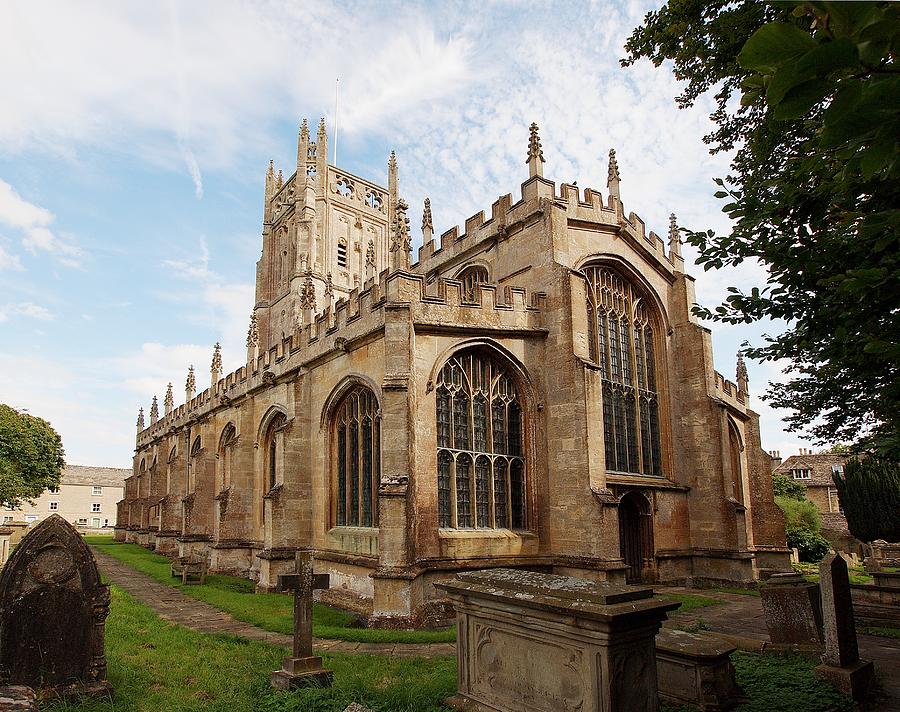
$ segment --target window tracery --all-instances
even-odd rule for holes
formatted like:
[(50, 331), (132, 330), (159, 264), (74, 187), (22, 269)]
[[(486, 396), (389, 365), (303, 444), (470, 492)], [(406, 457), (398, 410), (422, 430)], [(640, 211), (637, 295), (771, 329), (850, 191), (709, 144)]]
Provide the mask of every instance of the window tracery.
[(225, 490), (230, 486), (236, 436), (236, 431), (234, 425), (230, 424), (226, 426), (220, 439), (220, 444), (217, 461), (219, 473), (219, 484), (220, 490)]
[(363, 386), (356, 386), (341, 399), (333, 419), (333, 434), (336, 482), (335, 493), (335, 525), (340, 526), (377, 526), (377, 491), (380, 478), (381, 457), (380, 442), (380, 412), (377, 399), (371, 390)]
[(512, 375), (498, 359), (480, 349), (469, 349), (453, 356), (441, 370), (436, 393), (436, 408), (438, 467), (438, 525), (443, 528), (526, 528), (526, 471), (523, 447), (523, 432), (520, 401)]
[(604, 266), (589, 266), (583, 270), (587, 280), (587, 304), (590, 351), (592, 359), (598, 363), (601, 371), (603, 400), (602, 410), (606, 463), (607, 470), (655, 476), (662, 476), (660, 433), (659, 396), (657, 388), (655, 344), (655, 324), (647, 304), (638, 290), (615, 270)]
[(489, 281), (489, 274), (487, 269), (480, 265), (473, 265), (463, 270), (457, 278), (462, 282), (462, 288), (461, 299), (465, 302), (477, 302), (476, 295), (478, 285), (485, 283)]
[(267, 427), (264, 442), (265, 449), (264, 466), (265, 485), (264, 491), (269, 492), (281, 481), (281, 462), (283, 458), (284, 442), (284, 429), (287, 423), (287, 416), (280, 412), (273, 416)]

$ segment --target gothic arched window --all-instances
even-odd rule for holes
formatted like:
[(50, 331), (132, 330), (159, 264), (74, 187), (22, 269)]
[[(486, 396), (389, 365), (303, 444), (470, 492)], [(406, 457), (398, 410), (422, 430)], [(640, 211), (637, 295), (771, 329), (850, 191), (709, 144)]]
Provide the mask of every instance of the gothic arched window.
[(187, 493), (190, 493), (194, 491), (196, 487), (196, 472), (198, 465), (196, 459), (200, 454), (202, 449), (202, 445), (200, 436), (197, 436), (193, 442), (190, 452), (188, 467), (188, 472)]
[(436, 405), (438, 468), (438, 525), (445, 528), (502, 528), (523, 529), (527, 528), (526, 503), (526, 469), (524, 456), (522, 408), (513, 377), (499, 359), (480, 349), (469, 349), (453, 356), (444, 366), (438, 378)]
[(284, 428), (287, 423), (287, 419), (284, 413), (279, 412), (272, 417), (265, 430), (264, 443), (264, 493), (272, 490), (282, 478), (280, 476), (284, 450)]
[(605, 266), (589, 266), (583, 270), (587, 278), (587, 304), (591, 357), (600, 365), (602, 382), (602, 404), (606, 467), (610, 471), (658, 476), (662, 476), (659, 405), (655, 333), (655, 324), (649, 307), (640, 292), (616, 271)]
[(220, 491), (226, 490), (230, 485), (234, 454), (234, 447), (236, 439), (236, 431), (233, 424), (228, 424), (222, 434), (217, 455), (218, 482)]
[(743, 449), (741, 442), (740, 436), (734, 424), (729, 417), (728, 426), (729, 452), (731, 475), (732, 491), (732, 495), (735, 500), (744, 503), (742, 473), (741, 463), (742, 459), (741, 453)]
[(377, 492), (381, 469), (380, 412), (377, 399), (371, 390), (363, 386), (356, 386), (343, 396), (336, 409), (333, 421), (333, 440), (336, 483), (334, 521), (337, 526), (377, 526), (378, 519), (377, 504)]
[(478, 265), (473, 265), (465, 269), (458, 275), (458, 279), (462, 282), (462, 288), (461, 299), (465, 302), (475, 302), (477, 286), (489, 281), (489, 276), (488, 271), (485, 267)]

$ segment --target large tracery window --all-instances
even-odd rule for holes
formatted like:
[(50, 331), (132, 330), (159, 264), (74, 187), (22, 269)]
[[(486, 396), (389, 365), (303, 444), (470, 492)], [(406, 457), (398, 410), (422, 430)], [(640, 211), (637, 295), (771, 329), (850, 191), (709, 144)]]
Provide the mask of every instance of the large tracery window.
[(236, 440), (236, 431), (233, 424), (228, 424), (224, 430), (220, 440), (219, 451), (217, 454), (218, 483), (220, 491), (228, 489), (231, 483), (231, 477), (234, 455), (234, 447)]
[(380, 413), (377, 399), (371, 390), (362, 386), (357, 386), (344, 396), (337, 408), (334, 420), (334, 441), (336, 465), (335, 522), (337, 526), (377, 526), (377, 490), (380, 479), (381, 458), (380, 441)]
[(655, 476), (662, 476), (660, 437), (659, 396), (657, 388), (654, 323), (647, 305), (639, 291), (613, 269), (601, 266), (588, 266), (584, 271), (587, 278), (587, 304), (591, 357), (600, 365), (603, 388), (603, 427), (607, 470)]
[(527, 525), (526, 506), (526, 471), (523, 446), (523, 431), (520, 401), (513, 378), (500, 361), (480, 349), (463, 351), (449, 360), (440, 373), (436, 396), (438, 467), (438, 525), (444, 528), (502, 528), (525, 529)]
[(458, 278), (462, 283), (462, 292), (461, 299), (465, 302), (476, 302), (476, 292), (478, 285), (488, 282), (489, 278), (488, 272), (485, 267), (478, 265), (474, 265), (465, 269), (459, 274)]
[(284, 450), (284, 429), (287, 423), (287, 418), (285, 414), (280, 412), (273, 416), (266, 429), (265, 441), (265, 450), (264, 475), (265, 481), (264, 492), (269, 492), (279, 483)]

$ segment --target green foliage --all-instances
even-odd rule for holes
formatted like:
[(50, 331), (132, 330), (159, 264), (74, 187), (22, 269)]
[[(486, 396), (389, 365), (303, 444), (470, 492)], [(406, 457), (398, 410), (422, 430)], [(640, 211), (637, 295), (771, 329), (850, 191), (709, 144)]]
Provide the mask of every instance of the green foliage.
[(660, 594), (664, 598), (680, 602), (682, 606), (676, 610), (680, 613), (685, 613), (700, 608), (719, 605), (725, 602), (720, 599), (696, 594), (688, 594), (672, 593), (661, 589)]
[[(170, 561), (167, 557), (156, 554), (138, 545), (115, 542), (110, 536), (86, 536), (85, 540), (102, 551), (160, 582), (177, 588), (184, 594), (203, 601), (230, 614), (237, 619), (270, 631), (286, 634), (293, 634), (293, 600), (291, 596), (275, 593), (255, 593), (254, 582), (237, 577), (220, 575), (208, 575), (204, 585), (192, 584), (184, 587), (179, 579), (171, 577)], [(372, 629), (360, 627), (356, 616), (316, 603), (313, 607), (313, 633), (315, 637), (374, 643), (423, 643), (455, 641), (455, 628), (439, 630), (404, 630)]]
[(821, 560), (830, 548), (829, 542), (820, 534), (821, 526), (821, 516), (813, 503), (805, 499), (800, 500), (783, 496), (776, 496), (774, 500), (784, 513), (787, 543), (789, 547), (799, 549), (800, 556), (802, 561), (815, 562)]
[(24, 412), (19, 411), (0, 403), (0, 501), (15, 507), (24, 500), (30, 500), (37, 497), (47, 489), (58, 487), (65, 462), (61, 438), (47, 421)]
[[(715, 151), (736, 149), (728, 179), (716, 179), (724, 212), (734, 221), (730, 235), (717, 235), (712, 231), (687, 232), (687, 240), (700, 250), (699, 262), (706, 270), (756, 259), (768, 269), (769, 282), (745, 293), (733, 287), (724, 303), (712, 310), (697, 307), (700, 316), (727, 323), (747, 323), (766, 317), (787, 322), (785, 332), (745, 351), (748, 356), (765, 361), (787, 360), (789, 381), (771, 386), (766, 396), (773, 406), (792, 410), (788, 420), (790, 430), (808, 430), (819, 442), (851, 441), (900, 460), (900, 243), (900, 75), (895, 64), (900, 42), (900, 4), (819, 2), (766, 4), (729, 0), (673, 0), (649, 15), (626, 43), (626, 65), (646, 56), (657, 65), (671, 59), (675, 76), (688, 82), (678, 104), (689, 107), (701, 94), (714, 89), (717, 109), (711, 117), (719, 128), (706, 139)], [(741, 90), (740, 106), (731, 99)]]
[(900, 464), (879, 457), (851, 458), (845, 465), (843, 474), (835, 473), (833, 477), (841, 504), (848, 523), (849, 532), (862, 541), (869, 542), (879, 539), (890, 541), (900, 541)]
[(773, 474), (773, 489), (775, 497), (783, 497), (798, 500), (806, 500), (806, 488), (800, 483), (782, 474)]

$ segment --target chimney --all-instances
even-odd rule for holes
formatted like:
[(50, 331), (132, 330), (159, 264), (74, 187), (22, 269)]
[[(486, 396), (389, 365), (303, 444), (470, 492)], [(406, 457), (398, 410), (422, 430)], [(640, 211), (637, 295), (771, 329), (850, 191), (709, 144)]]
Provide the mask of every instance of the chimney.
[(774, 450), (769, 453), (771, 460), (773, 470), (782, 464), (782, 459), (779, 451)]

